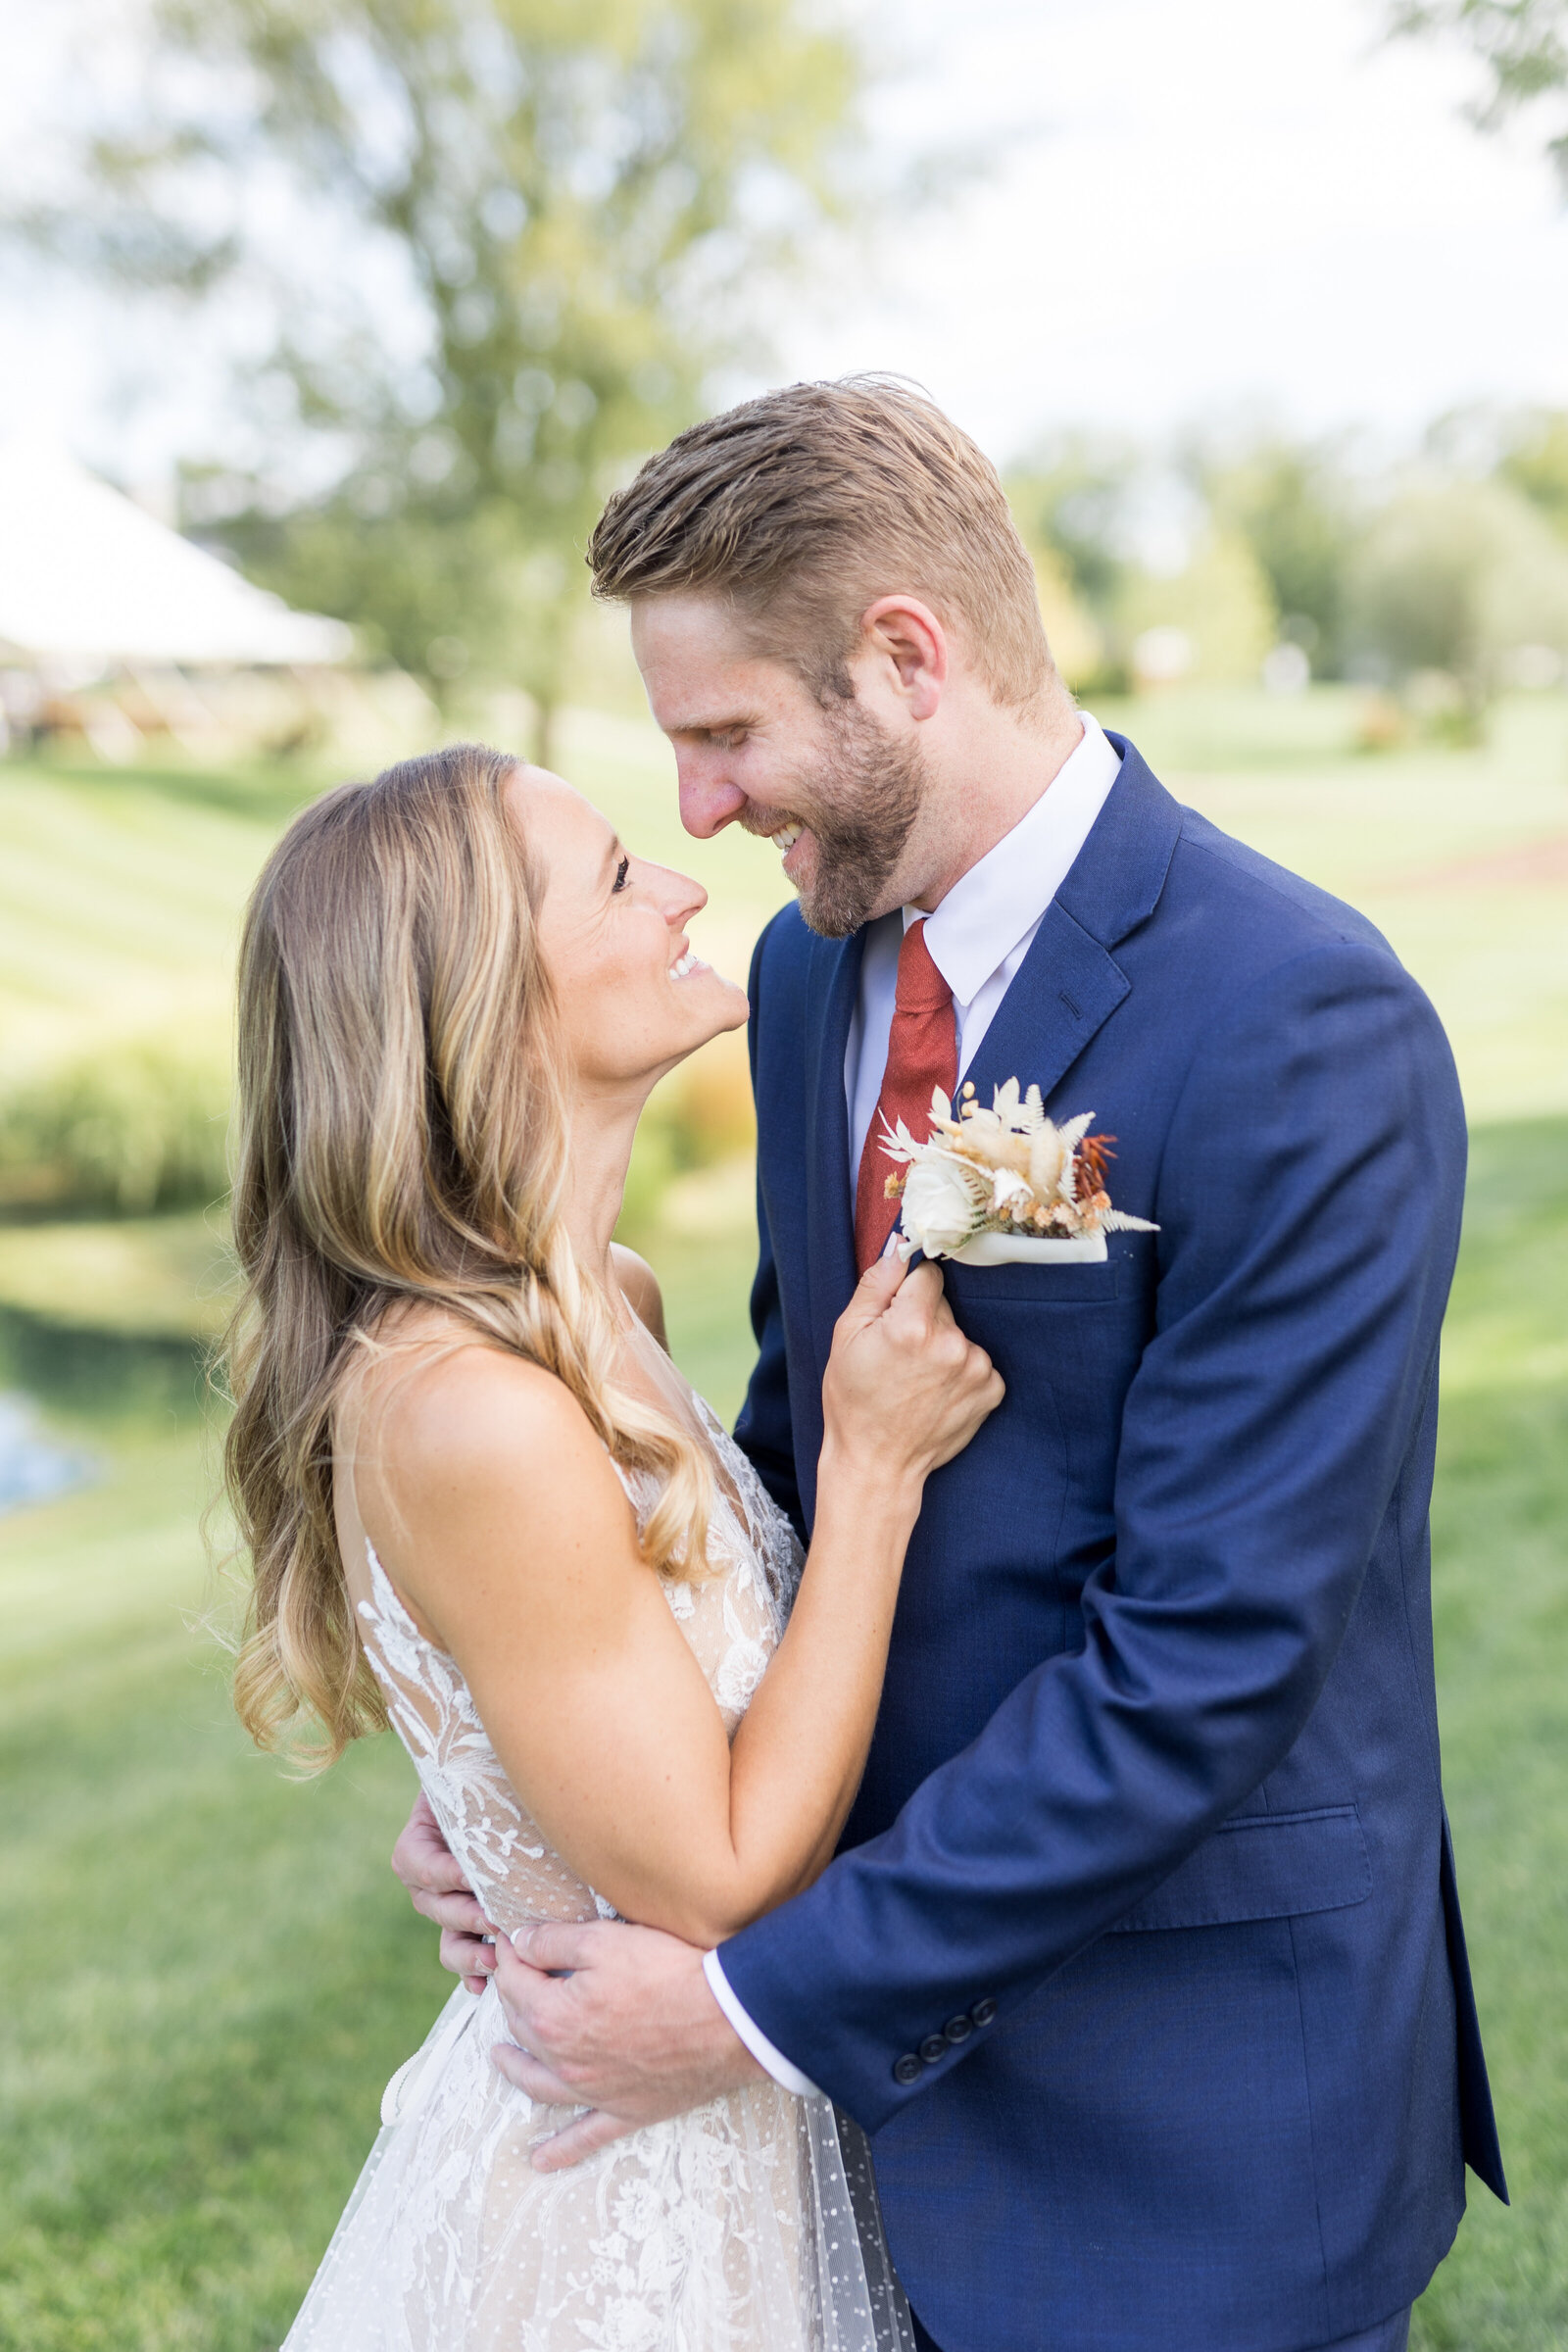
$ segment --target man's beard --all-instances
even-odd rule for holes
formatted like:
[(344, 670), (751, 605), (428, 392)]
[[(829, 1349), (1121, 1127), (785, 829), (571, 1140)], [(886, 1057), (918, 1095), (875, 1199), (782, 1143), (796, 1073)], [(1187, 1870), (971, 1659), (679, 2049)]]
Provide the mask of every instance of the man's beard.
[(858, 929), (877, 907), (903, 855), (917, 814), (926, 778), (916, 743), (897, 744), (870, 714), (852, 702), (832, 708), (827, 715), (831, 746), (825, 757), (801, 775), (799, 797), (776, 814), (759, 810), (746, 820), (748, 830), (772, 834), (788, 817), (808, 827), (817, 848), (816, 871), (810, 883), (800, 886), (801, 910), (809, 927), (823, 937), (842, 938)]

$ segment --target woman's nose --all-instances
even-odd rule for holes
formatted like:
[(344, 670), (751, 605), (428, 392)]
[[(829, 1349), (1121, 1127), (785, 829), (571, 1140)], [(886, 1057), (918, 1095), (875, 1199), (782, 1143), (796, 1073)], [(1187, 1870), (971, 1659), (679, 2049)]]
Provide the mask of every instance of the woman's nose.
[(672, 929), (681, 929), (707, 906), (709, 895), (706, 889), (693, 878), (671, 871), (667, 877), (669, 888), (667, 906), (668, 921)]
[(640, 861), (639, 892), (644, 904), (656, 906), (671, 930), (678, 931), (707, 906), (709, 894), (700, 882), (673, 869)]

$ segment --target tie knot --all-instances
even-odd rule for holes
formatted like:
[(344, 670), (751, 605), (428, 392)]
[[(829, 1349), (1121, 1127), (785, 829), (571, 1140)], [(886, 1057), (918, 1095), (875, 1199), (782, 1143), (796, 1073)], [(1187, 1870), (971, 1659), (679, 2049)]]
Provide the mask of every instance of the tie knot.
[(896, 1008), (899, 1013), (921, 1014), (941, 1011), (952, 1004), (952, 990), (933, 960), (925, 940), (926, 923), (923, 919), (912, 924), (906, 933), (901, 947), (896, 983)]

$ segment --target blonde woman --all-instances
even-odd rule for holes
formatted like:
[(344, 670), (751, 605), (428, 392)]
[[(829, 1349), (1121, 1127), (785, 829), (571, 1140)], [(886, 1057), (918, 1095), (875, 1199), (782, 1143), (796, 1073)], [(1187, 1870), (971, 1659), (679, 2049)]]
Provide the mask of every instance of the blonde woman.
[[(625, 851), (607, 822), (561, 780), (493, 752), (460, 746), (327, 795), (300, 816), (269, 861), (248, 913), (240, 977), (241, 1151), (234, 1217), (248, 1292), (234, 1346), (228, 1485), (255, 1570), (253, 1620), (235, 1679), (240, 1716), (265, 1746), (314, 1718), (321, 1763), (390, 1721), (409, 1749), (435, 1818), (496, 1929), (615, 1915), (710, 1944), (810, 1883), (832, 1854), (868, 1750), (903, 1561), (927, 1474), (964, 1446), (1002, 1396), (990, 1359), (957, 1332), (933, 1268), (874, 1267), (841, 1319), (826, 1378), (818, 1508), (808, 1559), (731, 1441), (668, 1360), (653, 1275), (612, 1241), (638, 1116), (656, 1080), (747, 1013), (744, 996), (694, 956), (686, 929), (706, 894)], [(386, 2095), (381, 2134), (288, 2340), (289, 2352), (860, 2352), (910, 2340), (861, 2149), (825, 2100), (795, 2099), (767, 2079), (610, 2145), (572, 2172), (538, 2170), (533, 2157), (571, 2112), (535, 2105), (492, 2061), (507, 2033), (496, 1993), (458, 1992)]]

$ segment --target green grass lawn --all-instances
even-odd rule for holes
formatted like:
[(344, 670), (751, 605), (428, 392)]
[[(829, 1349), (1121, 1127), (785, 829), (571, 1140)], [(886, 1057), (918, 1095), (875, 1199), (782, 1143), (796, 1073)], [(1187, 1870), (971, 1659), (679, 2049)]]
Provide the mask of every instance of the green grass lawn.
[[(1194, 692), (1100, 710), (1099, 716), (1131, 734), (1174, 792), (1256, 847), (1367, 909), (1432, 995), (1452, 1036), (1474, 1120), (1568, 1109), (1568, 960), (1561, 948), (1568, 877), (1568, 697), (1517, 697), (1494, 713), (1485, 745), (1465, 753), (1419, 747), (1377, 757), (1354, 757), (1355, 695), (1328, 687), (1299, 698)], [(121, 770), (0, 763), (0, 1074), (107, 1034), (226, 1022), (229, 968), (241, 904), (271, 840), (294, 808), (331, 777), (324, 771), (270, 767), (230, 775), (172, 765)], [(710, 894), (696, 936), (705, 955), (741, 978), (760, 924), (789, 896), (772, 847), (729, 829), (711, 844), (695, 844), (680, 829), (670, 752), (650, 722), (576, 710), (561, 721), (560, 766), (608, 811), (637, 851), (695, 874)]]
[[(5, 2352), (260, 2352), (278, 2343), (373, 2132), (380, 2084), (420, 2036), (444, 1993), (430, 1935), (409, 1912), (385, 1866), (414, 1780), (392, 1741), (368, 1742), (323, 1782), (300, 1787), (247, 1748), (229, 1715), (216, 1641), (197, 1621), (215, 1601), (196, 1522), (212, 1485), (186, 1335), (212, 1330), (221, 1303), (221, 1219), (190, 1217), (0, 1226), (0, 1390), (24, 1389), (102, 1463), (96, 1487), (0, 1525), (0, 2347)], [(1482, 749), (1353, 758), (1354, 698), (1327, 690), (1296, 702), (1188, 694), (1099, 714), (1130, 731), (1173, 789), (1231, 830), (1368, 908), (1430, 990), (1452, 1033), (1478, 1133), (1464, 1253), (1449, 1327), (1436, 1528), (1439, 1658), (1446, 1774), (1483, 2013), (1516, 2206), (1505, 2214), (1480, 2189), (1456, 2250), (1420, 2309), (1415, 2341), (1428, 2352), (1568, 2352), (1568, 701), (1544, 696), (1507, 706)], [(239, 906), (276, 829), (322, 775), (0, 766), (0, 1072), (141, 1025), (221, 1020)], [(730, 833), (705, 848), (680, 834), (666, 747), (637, 721), (578, 711), (564, 721), (560, 764), (607, 808), (635, 848), (699, 874), (713, 896), (698, 944), (734, 972), (784, 889), (771, 849)], [(683, 1180), (662, 1223), (636, 1234), (664, 1278), (676, 1354), (718, 1409), (732, 1419), (751, 1358), (743, 1307), (752, 1255), (742, 1185), (721, 1169)]]
[[(390, 1740), (365, 1744), (323, 1782), (300, 1787), (248, 1749), (228, 1714), (218, 1651), (193, 1620), (211, 1596), (195, 1521), (208, 1484), (188, 1358), (104, 1342), (59, 1340), (13, 1319), (0, 1328), (0, 1385), (25, 1384), (101, 1451), (108, 1475), (96, 1489), (0, 1524), (0, 1745), (8, 1802), (0, 1873), (0, 2347), (24, 2352), (258, 2352), (278, 2342), (373, 2132), (380, 2085), (423, 2032), (443, 1993), (430, 1934), (408, 1913), (385, 1861), (413, 1789), (411, 1769)], [(1438, 1639), (1446, 1773), (1478, 1983), (1515, 2204), (1506, 2214), (1480, 2188), (1454, 2253), (1420, 2309), (1415, 2342), (1433, 2352), (1547, 2352), (1568, 2342), (1568, 1120), (1482, 1131), (1448, 1343), (1437, 1530)], [(733, 1412), (749, 1359), (743, 1313), (750, 1244), (736, 1231), (713, 1242), (654, 1236), (677, 1354), (723, 1410)]]
[(1539, 2352), (1568, 2346), (1568, 1119), (1483, 1130), (1474, 1139), (1464, 1246), (1446, 1336), (1440, 1466), (1434, 1510), (1436, 1632), (1445, 1771), (1471, 1950), (1513, 2205), (1505, 2212), (1479, 2185), (1455, 2250), (1420, 2307), (1414, 2343), (1433, 2352)]

